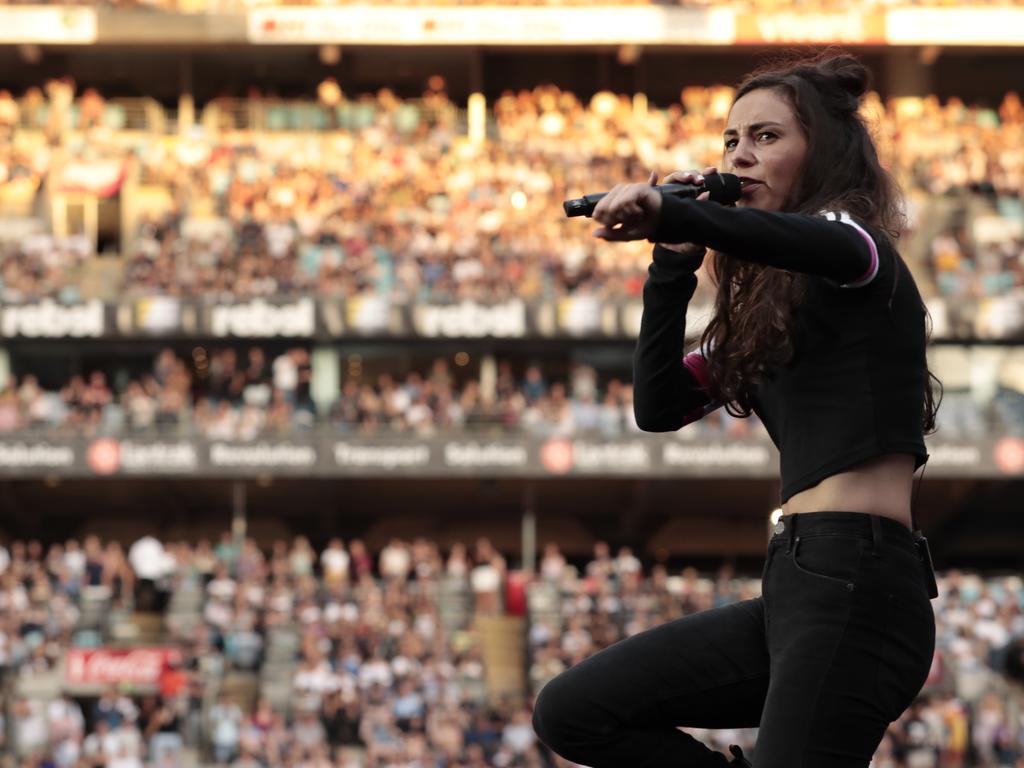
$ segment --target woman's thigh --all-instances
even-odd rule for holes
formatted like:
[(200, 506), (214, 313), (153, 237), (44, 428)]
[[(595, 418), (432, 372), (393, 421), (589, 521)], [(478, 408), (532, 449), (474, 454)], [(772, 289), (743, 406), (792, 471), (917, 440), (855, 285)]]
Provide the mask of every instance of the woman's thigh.
[(925, 681), (934, 648), (934, 619), (913, 553), (884, 542), (875, 553), (871, 541), (854, 536), (804, 536), (788, 551), (784, 541), (771, 543), (764, 585), (768, 644), (771, 656), (771, 677), (753, 761), (757, 768), (867, 768), (887, 728), (912, 701)]
[(614, 729), (641, 723), (646, 726), (717, 728), (758, 726), (768, 686), (769, 659), (766, 645), (763, 600), (758, 597), (689, 615), (627, 638), (587, 658), (549, 682), (539, 694), (547, 699), (545, 710), (556, 713), (567, 728)]

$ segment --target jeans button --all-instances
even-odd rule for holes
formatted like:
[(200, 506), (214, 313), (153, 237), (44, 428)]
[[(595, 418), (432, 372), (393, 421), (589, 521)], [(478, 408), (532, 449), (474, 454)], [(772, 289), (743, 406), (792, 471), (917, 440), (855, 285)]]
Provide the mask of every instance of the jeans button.
[(783, 533), (785, 529), (785, 525), (783, 521), (779, 520), (774, 526), (773, 530), (775, 534), (779, 534)]

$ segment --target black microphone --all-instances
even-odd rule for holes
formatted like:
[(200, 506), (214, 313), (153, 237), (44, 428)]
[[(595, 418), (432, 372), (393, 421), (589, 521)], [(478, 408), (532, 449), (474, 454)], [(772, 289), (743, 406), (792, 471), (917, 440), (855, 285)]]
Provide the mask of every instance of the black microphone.
[[(706, 191), (710, 192), (710, 200), (723, 204), (735, 203), (741, 196), (741, 184), (738, 176), (728, 173), (713, 173), (705, 175), (704, 183), (699, 185), (675, 183), (652, 186), (664, 194), (687, 198), (694, 198)], [(563, 206), (567, 217), (591, 216), (596, 205), (607, 193), (595, 193), (579, 198), (564, 201)]]

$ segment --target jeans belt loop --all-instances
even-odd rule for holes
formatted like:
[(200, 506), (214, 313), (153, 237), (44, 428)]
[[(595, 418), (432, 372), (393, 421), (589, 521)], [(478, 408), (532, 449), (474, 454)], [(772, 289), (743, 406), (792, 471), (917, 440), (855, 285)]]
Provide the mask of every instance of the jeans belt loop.
[(872, 528), (872, 542), (871, 555), (876, 558), (880, 557), (880, 547), (882, 539), (882, 530), (879, 516), (873, 514), (869, 514)]
[(790, 553), (793, 548), (795, 536), (797, 514), (789, 515), (789, 519), (785, 521), (786, 528), (787, 544), (786, 552)]

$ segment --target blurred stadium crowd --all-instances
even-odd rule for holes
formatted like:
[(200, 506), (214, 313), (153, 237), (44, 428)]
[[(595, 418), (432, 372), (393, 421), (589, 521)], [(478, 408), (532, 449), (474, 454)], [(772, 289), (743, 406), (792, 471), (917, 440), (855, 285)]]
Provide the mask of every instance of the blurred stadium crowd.
[[(732, 92), (730, 87), (686, 87), (678, 103), (662, 109), (604, 91), (586, 102), (551, 85), (502, 95), (487, 112), (488, 136), (477, 143), (467, 138), (466, 112), (446, 98), (443, 79), (435, 76), (422, 100), (399, 99), (387, 89), (349, 99), (332, 80), (320, 84), (318, 102), (289, 102), (253, 93), (249, 99), (212, 101), (203, 112), (202, 127), (183, 136), (126, 128), (126, 106), (107, 102), (92, 88), (77, 96), (72, 79), (52, 80), (19, 96), (0, 91), (0, 209), (7, 213), (0, 236), (0, 298), (11, 303), (49, 295), (70, 301), (83, 298), (83, 271), (95, 260), (91, 245), (78, 237), (57, 237), (40, 223), (41, 192), (80, 187), (84, 174), (109, 179), (110, 189), (146, 202), (136, 228), (124, 235), (124, 267), (103, 283), (109, 296), (172, 295), (223, 299), (314, 293), (323, 296), (383, 295), (394, 301), (504, 300), (586, 293), (608, 298), (639, 297), (650, 253), (647, 243), (611, 244), (591, 238), (588, 225), (562, 215), (562, 200), (658, 172), (720, 164), (721, 136)], [(1013, 91), (993, 110), (930, 97), (881, 100), (872, 92), (863, 110), (875, 131), (881, 152), (908, 194), (909, 235), (926, 226), (926, 244), (905, 252), (926, 294), (973, 307), (988, 299), (1011, 296), (1020, 303), (1024, 246), (1024, 106)], [(935, 199), (956, 198), (969, 218), (928, 216)], [(970, 225), (981, 214), (989, 224), (980, 235)], [(710, 298), (708, 281), (703, 281), (696, 300)]]
[[(504, 95), (488, 106), (480, 138), (470, 139), (471, 117), (434, 76), (421, 99), (401, 99), (389, 90), (350, 97), (332, 79), (320, 83), (315, 100), (291, 101), (260, 93), (206, 104), (195, 129), (175, 135), (172, 115), (157, 103), (113, 99), (64, 77), (17, 94), (0, 90), (0, 303), (167, 295), (221, 301), (274, 296), (385, 297), (394, 302), (500, 301), (590, 294), (606, 299), (639, 298), (651, 250), (646, 243), (610, 245), (590, 238), (588, 224), (563, 218), (561, 200), (660, 172), (719, 164), (730, 87), (687, 87), (668, 108), (604, 91), (586, 101), (550, 85)], [(724, 566), (713, 575), (669, 566), (602, 543), (577, 568), (551, 543), (525, 585), (527, 702), (494, 699), (475, 621), (511, 610), (518, 575), (486, 539), (442, 549), (438, 542), (393, 540), (377, 552), (360, 540), (334, 541), (318, 552), (302, 537), (261, 547), (226, 534), (215, 542), (141, 540), (129, 549), (94, 536), (45, 547), (37, 542), (0, 542), (0, 700), (0, 768), (188, 766), (193, 759), (240, 767), (379, 768), (533, 768), (548, 764), (530, 723), (529, 698), (557, 673), (610, 643), (676, 617), (758, 595), (761, 584)], [(546, 435), (619, 435), (634, 432), (631, 383), (581, 365), (558, 377), (542, 361), (523, 365), (499, 359), (493, 384), (440, 358), (420, 370), (396, 370), (343, 380), (339, 397), (325, 409), (311, 399), (311, 350), (298, 340), (289, 348), (221, 345), (160, 350), (141, 372), (116, 361), (46, 384), (23, 366), (0, 385), (0, 433), (195, 435), (230, 441), (323, 428), (360, 435), (478, 430)], [(1018, 93), (1008, 93), (995, 110), (939, 98), (866, 99), (865, 110), (883, 156), (907, 192), (909, 223), (904, 254), (943, 328), (989, 329), (1024, 306), (1024, 111)], [(950, 768), (1024, 765), (1024, 721), (1001, 673), (1009, 645), (1024, 635), (1024, 581), (952, 572), (940, 574), (937, 657), (925, 691), (885, 737), (871, 768)], [(940, 436), (978, 440), (994, 429), (1024, 437), (1024, 349), (941, 346), (929, 349), (931, 367), (945, 385)], [(159, 640), (181, 646), (183, 659), (167, 665), (153, 694), (112, 687), (97, 695), (11, 696), (28, 681), (57, 678), (69, 647), (98, 647), (132, 626), (136, 609), (159, 615)], [(103, 197), (119, 194), (141, 212), (117, 238), (59, 234), (48, 223), (47, 197), (83, 189)], [(261, 5), (234, 0), (116, 0), (100, 6), (218, 13)], [(720, 410), (680, 433), (679, 438), (744, 437), (761, 429), (755, 418), (736, 421)], [(757, 731), (693, 731), (708, 744), (752, 746)], [(706, 0), (601, 0), (600, 4), (712, 5)], [(790, 0), (751, 0), (757, 10), (808, 9)], [(852, 8), (848, 0), (827, 0), (813, 9)], [(712, 298), (704, 271), (696, 302)]]
[[(424, 369), (345, 375), (337, 399), (321, 409), (312, 400), (310, 350), (299, 345), (270, 355), (262, 347), (196, 346), (186, 355), (164, 347), (140, 375), (112, 358), (105, 369), (73, 376), (60, 387), (43, 388), (36, 373), (10, 374), (0, 392), (0, 435), (179, 437), (203, 436), (211, 440), (247, 440), (325, 430), (341, 435), (374, 436), (409, 435), (421, 438), (462, 432), (485, 436), (622, 436), (641, 432), (634, 418), (630, 377), (616, 378), (585, 364), (572, 364), (566, 376), (552, 375), (541, 360), (515, 367), (509, 359), (497, 358), (495, 380), (489, 384), (475, 371), (438, 356)], [(978, 440), (991, 433), (1024, 437), (1024, 348), (933, 345), (929, 352), (929, 365), (943, 383), (943, 402), (938, 414), (939, 436), (949, 440)], [(757, 415), (738, 420), (720, 408), (679, 433), (679, 440), (765, 436)]]
[[(548, 437), (584, 434), (615, 436), (639, 432), (632, 410), (632, 385), (615, 378), (601, 382), (594, 367), (574, 365), (566, 382), (550, 378), (539, 363), (529, 364), (519, 377), (508, 360), (498, 360), (492, 397), (485, 396), (479, 378), (457, 381), (457, 369), (445, 358), (437, 356), (427, 370), (346, 379), (336, 400), (320, 418), (310, 395), (310, 351), (296, 346), (270, 358), (260, 346), (250, 346), (241, 353), (233, 347), (196, 348), (188, 359), (166, 347), (157, 355), (150, 370), (132, 379), (125, 369), (114, 366), (115, 385), (102, 370), (75, 377), (58, 390), (43, 390), (35, 374), (27, 374), (19, 381), (12, 375), (0, 393), (0, 433), (29, 433), (53, 435), (204, 436), (212, 440), (250, 440), (260, 436), (286, 435), (321, 427), (343, 434), (373, 435), (410, 434), (423, 437), (459, 431), (496, 434), (518, 433)], [(722, 414), (714, 414), (690, 431), (686, 439), (712, 435), (742, 437), (759, 428), (756, 416), (747, 422)]]
[[(281, 295), (382, 296), (397, 302), (495, 301), (589, 294), (604, 298), (638, 298), (650, 257), (647, 243), (609, 244), (589, 237), (589, 226), (561, 215), (561, 200), (659, 171), (719, 163), (722, 130), (732, 92), (729, 87), (686, 87), (678, 103), (662, 109), (604, 91), (586, 102), (551, 85), (502, 95), (488, 110), (485, 136), (478, 142), (467, 138), (467, 112), (448, 100), (443, 79), (433, 76), (422, 99), (400, 99), (388, 90), (349, 98), (332, 79), (319, 84), (317, 102), (289, 102), (253, 92), (248, 99), (212, 101), (194, 132), (167, 134), (154, 101), (140, 130), (129, 107), (64, 77), (18, 95), (0, 93), (0, 300), (17, 303), (46, 296), (68, 301), (161, 294), (223, 301)], [(9, 378), (0, 390), (0, 431), (66, 428), (88, 433), (182, 429), (228, 440), (306, 428), (320, 422), (355, 430), (425, 431), (495, 425), (559, 434), (594, 428), (607, 434), (632, 429), (629, 382), (611, 379), (589, 387), (553, 380), (539, 398), (506, 376), (496, 392), (471, 379), (440, 384), (424, 372), (392, 371), (375, 381), (347, 381), (332, 408), (314, 408), (308, 399), (308, 351), (298, 348), (269, 360), (259, 348), (211, 352), (203, 380), (194, 361), (164, 351), (144, 376), (94, 370), (42, 388), (31, 374)], [(909, 224), (904, 252), (929, 303), (938, 336), (951, 329), (984, 339), (1024, 308), (1024, 105), (1011, 91), (996, 110), (933, 98), (866, 99), (864, 111), (887, 161), (907, 193)], [(974, 439), (995, 425), (1016, 435), (1024, 432), (1024, 369), (1015, 350), (984, 366), (973, 358), (987, 353), (932, 348), (936, 372), (946, 385), (944, 436)], [(120, 259), (95, 253), (95, 245), (79, 234), (59, 238), (45, 224), (44, 196), (79, 184), (89, 174), (109, 180), (125, 199), (146, 202)], [(699, 429), (744, 431), (722, 415)], [(695, 303), (711, 301), (711, 286), (703, 269)], [(103, 280), (88, 279), (100, 267)]]
[[(188, 13), (218, 13), (242, 11), (262, 7), (283, 5), (277, 0), (84, 0), (71, 4), (113, 8), (125, 10), (145, 8)], [(729, 5), (763, 11), (801, 10), (806, 11), (846, 10), (852, 8), (886, 8), (895, 6), (928, 7), (958, 6), (962, 4), (956, 0), (867, 0), (861, 3), (854, 3), (849, 0), (816, 0), (812, 4), (799, 0), (732, 0)], [(501, 0), (504, 6), (564, 7), (579, 6), (671, 6), (706, 7), (720, 5), (709, 0), (598, 0), (592, 3), (581, 0)], [(360, 0), (358, 4), (379, 5), (426, 6), (489, 5), (489, 0), (369, 0)], [(286, 5), (346, 6), (356, 4), (356, 0), (290, 0)], [(1013, 6), (1019, 3), (1015, 0), (982, 0), (978, 5), (993, 6)], [(57, 4), (57, 0), (9, 0), (10, 4)]]
[[(91, 697), (60, 694), (48, 701), (21, 695), (11, 703), (9, 728), (0, 727), (0, 765), (70, 768), (176, 766), (194, 758), (231, 766), (453, 766), (544, 766), (530, 723), (529, 703), (489, 697), (475, 618), (503, 614), (517, 600), (509, 590), (515, 573), (487, 539), (453, 544), (445, 555), (435, 541), (393, 539), (375, 553), (360, 540), (333, 540), (318, 553), (304, 537), (277, 541), (265, 552), (249, 538), (240, 543), (226, 533), (217, 542), (165, 542), (144, 536), (127, 550), (93, 536), (48, 547), (18, 540), (0, 548), (0, 671), (8, 693), (16, 682), (55, 672), (69, 644), (92, 644), (137, 607), (158, 611), (166, 638), (182, 645), (184, 657), (163, 669), (156, 692), (141, 694), (112, 686)], [(933, 602), (938, 626), (937, 652), (931, 676), (916, 704), (889, 729), (872, 767), (1017, 766), (1024, 757), (1024, 715), (1000, 682), (1007, 646), (1024, 635), (1024, 582), (1017, 576), (987, 578), (952, 570), (940, 575), (940, 597)], [(738, 577), (726, 563), (714, 575), (639, 559), (627, 546), (615, 551), (600, 541), (578, 569), (551, 542), (545, 546), (536, 573), (524, 581), (529, 699), (557, 673), (612, 642), (683, 615), (759, 595), (760, 580)], [(757, 731), (690, 731), (724, 751), (727, 743), (753, 744)], [(225, 683), (242, 675), (252, 684), (244, 689)]]

